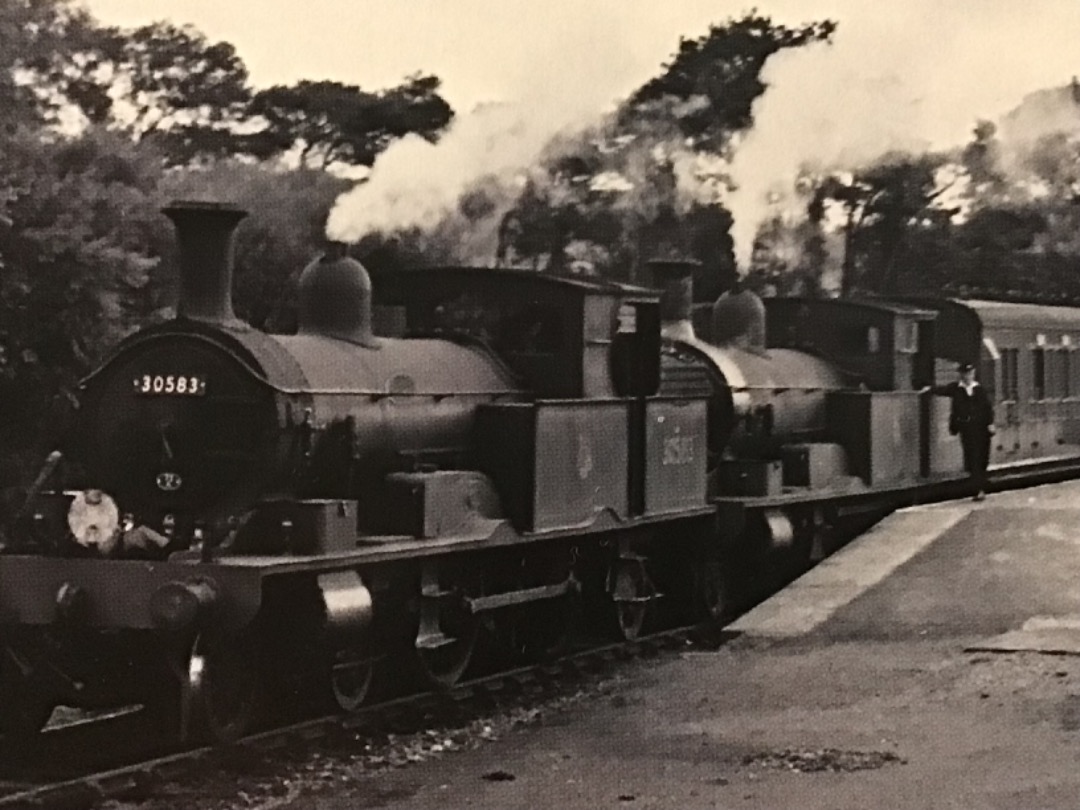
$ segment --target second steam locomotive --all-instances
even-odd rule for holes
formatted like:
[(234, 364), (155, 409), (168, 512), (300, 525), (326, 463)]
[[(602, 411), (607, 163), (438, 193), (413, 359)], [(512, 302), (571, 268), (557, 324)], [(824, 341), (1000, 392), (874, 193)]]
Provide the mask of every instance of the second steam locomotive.
[(656, 615), (718, 620), (765, 581), (795, 573), (826, 552), (843, 521), (875, 516), (916, 499), (963, 489), (960, 445), (947, 431), (948, 401), (925, 390), (944, 381), (957, 361), (975, 362), (999, 407), (991, 470), (998, 478), (1066, 473), (1080, 465), (1080, 310), (970, 301), (762, 300), (747, 292), (727, 295), (711, 306), (693, 306), (690, 264), (653, 262), (655, 289), (512, 270), (442, 267), (370, 276), (342, 251), (315, 260), (300, 276), (298, 333), (270, 336), (236, 319), (230, 302), (232, 240), (243, 212), (226, 205), (184, 203), (165, 209), (179, 232), (182, 293), (176, 319), (130, 335), (84, 383), (77, 418), (60, 453), (52, 456), (0, 555), (0, 726), (9, 735), (40, 729), (56, 705), (90, 707), (136, 702), (177, 722), (184, 733), (226, 741), (246, 732), (267, 705), (317, 701), (349, 711), (366, 699), (375, 675), (414, 671), (435, 687), (452, 685), (467, 670), (481, 637), (513, 656), (537, 657), (560, 648), (574, 605), (599, 625), (631, 639)]

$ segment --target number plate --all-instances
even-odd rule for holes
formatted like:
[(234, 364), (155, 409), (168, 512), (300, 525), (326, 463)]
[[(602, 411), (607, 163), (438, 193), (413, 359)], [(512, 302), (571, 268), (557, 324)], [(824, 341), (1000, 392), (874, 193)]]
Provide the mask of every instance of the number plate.
[(164, 375), (155, 375), (145, 374), (134, 378), (133, 385), (135, 393), (143, 395), (180, 396), (203, 396), (206, 392), (206, 379), (199, 375), (178, 375), (174, 374)]

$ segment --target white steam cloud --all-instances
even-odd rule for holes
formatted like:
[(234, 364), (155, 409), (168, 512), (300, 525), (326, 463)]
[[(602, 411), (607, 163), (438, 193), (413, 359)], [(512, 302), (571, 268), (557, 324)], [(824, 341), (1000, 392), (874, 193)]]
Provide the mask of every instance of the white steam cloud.
[(736, 148), (731, 173), (737, 188), (725, 200), (736, 222), (733, 230), (738, 266), (747, 269), (758, 225), (783, 208), (803, 167), (824, 170), (864, 167), (889, 152), (952, 148), (967, 142), (978, 119), (996, 120), (1034, 90), (1066, 84), (1080, 69), (1074, 45), (1080, 35), (1080, 4), (1067, 0), (1042, 0), (1021, 4), (1006, 0), (954, 3), (920, 0), (903, 4), (837, 2), (819, 12), (840, 22), (832, 44), (781, 52), (769, 60), (763, 73), (769, 88), (754, 106), (755, 125)]
[(410, 228), (429, 230), (438, 225), (456, 206), (460, 197), (477, 178), (487, 175), (501, 177), (533, 164), (554, 132), (532, 120), (530, 110), (519, 105), (495, 104), (482, 107), (458, 120), (440, 141), (434, 144), (416, 135), (407, 136), (394, 144), (380, 157), (368, 179), (340, 197), (331, 212), (327, 225), (327, 235), (335, 241), (354, 242), (371, 233), (391, 233)]
[[(551, 20), (530, 19), (530, 15), (552, 14), (536, 3), (528, 10), (520, 8), (520, 34), (514, 60), (490, 68), (500, 79), (492, 101), (459, 113), (449, 129), (435, 145), (413, 136), (398, 141), (379, 157), (368, 178), (338, 200), (326, 225), (329, 238), (351, 242), (373, 232), (391, 233), (411, 228), (429, 229), (454, 210), (462, 193), (483, 176), (507, 182), (536, 164), (545, 146), (559, 133), (589, 125), (660, 69), (664, 49), (645, 49), (651, 55), (643, 58), (641, 49), (627, 46), (630, 20), (611, 16), (611, 8), (582, 4), (567, 15), (563, 25), (551, 27)], [(678, 42), (673, 39), (667, 47), (669, 53)]]

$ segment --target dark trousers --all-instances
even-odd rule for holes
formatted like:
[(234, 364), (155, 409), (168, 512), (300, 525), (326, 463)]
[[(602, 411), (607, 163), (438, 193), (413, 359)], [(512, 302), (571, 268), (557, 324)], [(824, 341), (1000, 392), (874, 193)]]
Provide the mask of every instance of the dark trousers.
[(987, 468), (989, 459), (991, 436), (985, 428), (969, 428), (961, 431), (960, 436), (963, 451), (964, 467), (971, 477), (972, 482), (980, 492), (985, 489), (987, 477)]

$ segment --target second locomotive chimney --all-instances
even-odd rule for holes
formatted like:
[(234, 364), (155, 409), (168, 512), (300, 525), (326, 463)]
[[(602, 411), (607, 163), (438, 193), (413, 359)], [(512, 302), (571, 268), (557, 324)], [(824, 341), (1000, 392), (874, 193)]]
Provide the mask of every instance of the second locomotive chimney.
[(173, 203), (162, 210), (172, 221), (177, 231), (180, 268), (180, 296), (176, 311), (179, 317), (235, 328), (244, 327), (233, 311), (231, 293), (233, 270), (233, 256), (236, 226), (248, 213), (233, 204), (182, 201)]
[(647, 262), (653, 285), (661, 290), (660, 310), (661, 320), (661, 333), (664, 338), (672, 340), (689, 340), (695, 337), (692, 322), (693, 292), (693, 271), (701, 265), (695, 260), (683, 259), (655, 259)]

